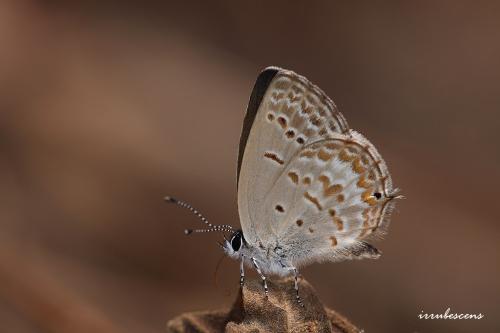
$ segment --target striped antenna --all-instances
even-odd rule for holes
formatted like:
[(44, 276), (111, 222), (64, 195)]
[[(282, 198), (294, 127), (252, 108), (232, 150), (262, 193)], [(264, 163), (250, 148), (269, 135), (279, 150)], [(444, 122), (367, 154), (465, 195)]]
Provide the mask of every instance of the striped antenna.
[(228, 225), (214, 225), (209, 222), (203, 215), (189, 204), (183, 201), (174, 198), (169, 196), (165, 196), (165, 201), (176, 204), (183, 208), (188, 209), (192, 213), (198, 217), (203, 223), (207, 225), (209, 229), (185, 229), (184, 234), (188, 235), (194, 232), (195, 233), (213, 232), (214, 231), (222, 232), (229, 231), (229, 232), (233, 231), (232, 226)]
[(187, 236), (188, 235), (192, 233), (198, 233), (215, 232), (223, 232), (227, 231), (230, 232), (234, 231), (232, 229), (222, 228), (214, 228), (210, 229), (185, 229), (184, 232)]

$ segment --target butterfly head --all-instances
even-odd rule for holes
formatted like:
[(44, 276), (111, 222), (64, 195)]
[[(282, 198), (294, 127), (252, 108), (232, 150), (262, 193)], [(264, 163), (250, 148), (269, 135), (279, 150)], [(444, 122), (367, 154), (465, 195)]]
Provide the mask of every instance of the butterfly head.
[(238, 258), (240, 255), (240, 250), (245, 246), (246, 242), (244, 238), (243, 233), (241, 230), (237, 230), (232, 233), (232, 234), (229, 240), (227, 239), (226, 238), (222, 246), (222, 247), (224, 251), (229, 257)]

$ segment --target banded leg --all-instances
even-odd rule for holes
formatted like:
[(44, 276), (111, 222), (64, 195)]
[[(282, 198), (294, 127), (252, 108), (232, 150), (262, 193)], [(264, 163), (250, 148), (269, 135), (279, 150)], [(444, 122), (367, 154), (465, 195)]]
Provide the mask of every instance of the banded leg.
[(244, 283), (245, 276), (244, 271), (244, 257), (241, 257), (240, 266), (240, 286), (243, 287)]
[(300, 306), (304, 307), (304, 305), (299, 295), (298, 278), (299, 275), (298, 270), (296, 267), (290, 266), (283, 263), (283, 261), (280, 261), (281, 266), (285, 269), (290, 270), (288, 271), (293, 271), (294, 275), (294, 288), (296, 292), (296, 299)]
[(300, 306), (303, 307), (304, 307), (304, 305), (299, 295), (298, 278), (298, 272), (297, 268), (294, 267), (293, 269), (294, 273), (294, 286), (296, 293), (296, 299)]
[(252, 257), (251, 259), (254, 266), (254, 267), (260, 276), (262, 280), (265, 293), (266, 299), (268, 296), (268, 288), (266, 278), (262, 273), (262, 272), (259, 267), (255, 258)]

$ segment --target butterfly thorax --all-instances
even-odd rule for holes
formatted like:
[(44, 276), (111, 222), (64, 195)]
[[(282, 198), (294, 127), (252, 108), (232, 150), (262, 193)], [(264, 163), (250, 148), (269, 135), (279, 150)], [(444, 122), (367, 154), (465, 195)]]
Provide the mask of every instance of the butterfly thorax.
[(230, 257), (237, 260), (242, 260), (244, 264), (250, 267), (254, 266), (252, 259), (256, 261), (261, 270), (264, 274), (268, 274), (284, 276), (289, 275), (293, 266), (282, 248), (277, 242), (264, 245), (261, 241), (257, 241), (255, 244), (247, 241), (244, 237), (242, 232), (238, 230), (234, 233), (229, 241), (226, 240), (223, 247), (226, 254)]

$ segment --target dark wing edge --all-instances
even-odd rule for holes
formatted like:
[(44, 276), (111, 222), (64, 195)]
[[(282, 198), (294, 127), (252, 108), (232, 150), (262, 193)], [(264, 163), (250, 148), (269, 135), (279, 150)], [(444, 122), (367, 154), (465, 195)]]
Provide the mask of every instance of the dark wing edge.
[(274, 67), (266, 67), (259, 75), (255, 83), (249, 100), (240, 138), (237, 172), (237, 185), (239, 182), (239, 178), (242, 161), (248, 138), (254, 121), (262, 100), (270, 84), (278, 72), (280, 72), (282, 68)]

